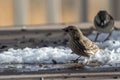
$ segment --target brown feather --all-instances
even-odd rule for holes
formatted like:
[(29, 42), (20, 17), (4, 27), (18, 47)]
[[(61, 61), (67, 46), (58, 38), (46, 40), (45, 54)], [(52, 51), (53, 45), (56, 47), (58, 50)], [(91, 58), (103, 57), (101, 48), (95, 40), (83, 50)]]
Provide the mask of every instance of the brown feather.
[(69, 46), (71, 49), (75, 54), (84, 56), (89, 57), (94, 54), (99, 50), (99, 47), (94, 43), (86, 37), (85, 37), (79, 28), (75, 26), (68, 26), (66, 29), (68, 34), (69, 34), (70, 39), (69, 40)]

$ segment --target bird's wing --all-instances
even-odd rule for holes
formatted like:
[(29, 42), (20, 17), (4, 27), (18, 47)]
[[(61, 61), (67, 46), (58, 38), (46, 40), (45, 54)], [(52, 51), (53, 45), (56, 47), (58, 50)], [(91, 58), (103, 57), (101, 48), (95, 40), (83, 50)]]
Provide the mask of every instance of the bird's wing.
[(87, 50), (99, 49), (98, 48), (98, 46), (90, 40), (87, 38), (85, 36), (81, 42), (83, 43), (83, 45), (86, 49)]

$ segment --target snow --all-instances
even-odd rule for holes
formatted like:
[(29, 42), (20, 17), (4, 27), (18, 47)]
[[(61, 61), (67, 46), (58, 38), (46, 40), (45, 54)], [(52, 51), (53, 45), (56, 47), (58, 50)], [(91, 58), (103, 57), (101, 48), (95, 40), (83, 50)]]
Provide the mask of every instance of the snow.
[[(27, 47), (23, 49), (15, 49), (11, 48), (6, 51), (0, 53), (0, 64), (11, 63), (34, 63), (38, 64), (45, 63), (43, 64), (48, 63), (53, 63), (53, 60), (57, 62), (58, 63), (66, 63), (71, 61), (72, 60), (76, 59), (79, 56), (75, 54), (71, 54), (71, 52), (72, 52), (70, 48), (61, 46), (57, 46), (59, 47), (50, 47), (34, 48), (29, 48)], [(94, 42), (102, 49), (104, 50), (102, 50), (98, 51), (95, 55), (91, 56), (90, 61), (92, 62), (96, 62), (101, 63), (103, 67), (107, 66), (108, 68), (108, 64), (110, 66), (115, 66), (113, 67), (119, 66), (120, 60), (120, 31), (114, 31), (111, 36), (110, 38), (111, 39), (104, 42), (101, 42), (105, 39), (103, 38), (106, 38), (108, 34), (103, 33), (99, 36), (98, 41), (102, 41), (100, 42)], [(89, 59), (85, 57), (81, 57), (79, 62), (82, 63), (84, 63)], [(96, 35), (96, 33), (94, 33), (88, 36), (88, 38), (92, 40), (94, 40)], [(39, 67), (37, 66), (31, 70), (39, 70), (36, 67)], [(106, 66), (103, 66), (104, 65)]]
[(59, 47), (54, 47), (56, 48), (50, 47), (45, 47), (41, 48), (36, 48), (32, 49), (32, 48), (16, 49), (16, 50), (12, 48), (11, 47), (8, 51), (4, 51), (4, 52), (0, 54), (0, 63), (37, 63), (35, 64), (40, 63), (53, 63), (52, 60), (54, 60), (58, 62), (59, 63), (65, 63), (69, 61), (78, 57), (76, 54), (71, 54), (71, 50), (69, 48)]

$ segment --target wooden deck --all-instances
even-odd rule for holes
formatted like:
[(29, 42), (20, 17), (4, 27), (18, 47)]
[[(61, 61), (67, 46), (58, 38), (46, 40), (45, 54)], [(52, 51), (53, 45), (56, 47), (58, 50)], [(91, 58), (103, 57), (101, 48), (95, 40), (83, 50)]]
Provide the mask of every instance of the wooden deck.
[(0, 73), (0, 79), (5, 79), (9, 80), (13, 79), (17, 80), (22, 79), (26, 80), (27, 79), (34, 80), (38, 79), (37, 80), (45, 79), (43, 80), (67, 80), (71, 79), (70, 80), (74, 79), (79, 80), (79, 79), (86, 80), (93, 79), (91, 80), (108, 79), (120, 79), (120, 67), (116, 67), (118, 68), (107, 68), (97, 69), (99, 68), (87, 69), (82, 68), (76, 69), (78, 68), (70, 69), (58, 69), (46, 70), (42, 70), (35, 72), (36, 71), (32, 72), (4, 72)]
[[(38, 25), (34, 27), (18, 27), (4, 28), (0, 28), (0, 50), (1, 52), (8, 49), (9, 48), (18, 48), (33, 47), (58, 46), (64, 45), (62, 46), (67, 46), (66, 43), (67, 42), (66, 37), (64, 33), (61, 29), (67, 26), (67, 24), (63, 24), (61, 25), (42, 25), (41, 27), (37, 27), (40, 25)], [(69, 68), (64, 69), (60, 69), (46, 70), (42, 70), (35, 72), (36, 71), (30, 72), (14, 72), (6, 71), (0, 72), (0, 79), (3, 80), (44, 80), (74, 80), (97, 80), (101, 79), (103, 80), (108, 79), (110, 80), (117, 79), (119, 80), (120, 78), (120, 68), (118, 67), (114, 67), (110, 68), (100, 68), (102, 69), (96, 68), (92, 68), (88, 70), (88, 69), (81, 68), (77, 69), (78, 68), (67, 69)], [(94, 29), (92, 28), (92, 24), (69, 24), (72, 25), (80, 25), (80, 27), (84, 34), (87, 35), (91, 33)], [(117, 24), (119, 24), (118, 22)]]

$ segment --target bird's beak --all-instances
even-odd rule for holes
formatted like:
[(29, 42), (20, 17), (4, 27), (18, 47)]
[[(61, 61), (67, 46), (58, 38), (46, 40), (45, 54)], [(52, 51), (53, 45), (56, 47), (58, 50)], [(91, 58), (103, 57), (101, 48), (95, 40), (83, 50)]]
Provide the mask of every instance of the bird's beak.
[(61, 29), (66, 32), (68, 32), (68, 29), (66, 28)]

